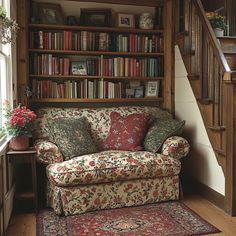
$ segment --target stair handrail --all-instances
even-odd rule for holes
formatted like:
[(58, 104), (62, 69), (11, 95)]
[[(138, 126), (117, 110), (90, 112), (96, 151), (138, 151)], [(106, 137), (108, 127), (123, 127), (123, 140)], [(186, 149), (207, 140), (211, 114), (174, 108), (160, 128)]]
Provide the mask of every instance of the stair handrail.
[(192, 1), (198, 11), (198, 14), (200, 14), (200, 16), (202, 23), (202, 28), (203, 26), (206, 33), (207, 31), (210, 41), (211, 39), (212, 46), (216, 53), (215, 54), (216, 57), (218, 61), (221, 65), (224, 70), (225, 73), (224, 80), (230, 80), (231, 76), (230, 77), (231, 71), (224, 54), (217, 39), (210, 23), (205, 13), (205, 11), (202, 4), (200, 0), (194, 0)]

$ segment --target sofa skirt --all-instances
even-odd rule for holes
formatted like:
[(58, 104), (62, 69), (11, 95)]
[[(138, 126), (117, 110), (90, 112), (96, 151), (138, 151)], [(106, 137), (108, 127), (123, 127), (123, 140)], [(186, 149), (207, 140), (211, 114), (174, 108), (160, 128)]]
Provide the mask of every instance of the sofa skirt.
[(102, 184), (84, 185), (72, 187), (60, 187), (53, 185), (49, 182), (47, 184), (48, 191), (47, 192), (47, 205), (52, 208), (53, 208), (56, 214), (65, 215), (73, 215), (101, 209), (122, 208), (120, 207), (136, 206), (151, 203), (179, 199), (179, 175), (174, 176), (152, 179), (140, 179), (121, 182), (106, 183)]

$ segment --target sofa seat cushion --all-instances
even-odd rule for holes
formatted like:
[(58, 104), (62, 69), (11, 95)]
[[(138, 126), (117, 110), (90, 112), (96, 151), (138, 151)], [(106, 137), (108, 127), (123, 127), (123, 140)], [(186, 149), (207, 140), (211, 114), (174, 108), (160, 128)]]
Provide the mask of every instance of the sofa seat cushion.
[(58, 186), (74, 186), (78, 185), (111, 182), (133, 179), (141, 179), (171, 176), (179, 174), (181, 166), (180, 161), (162, 154), (143, 151), (131, 152), (133, 151), (105, 151), (76, 157), (70, 160), (59, 163), (48, 165), (47, 170), (47, 175), (49, 180)]

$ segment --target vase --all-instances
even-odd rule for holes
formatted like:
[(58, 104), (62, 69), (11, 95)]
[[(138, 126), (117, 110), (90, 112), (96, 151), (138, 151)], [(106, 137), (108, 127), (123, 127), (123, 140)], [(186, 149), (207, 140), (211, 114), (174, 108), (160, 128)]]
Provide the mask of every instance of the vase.
[(154, 23), (153, 18), (151, 13), (144, 13), (140, 15), (139, 22), (139, 28), (142, 29), (153, 29), (154, 25)]
[(29, 137), (27, 136), (25, 136), (21, 135), (23, 136), (18, 136), (11, 139), (10, 142), (10, 148), (13, 150), (18, 151), (27, 150), (29, 147)]
[(216, 37), (223, 37), (224, 35), (224, 30), (219, 28), (214, 28), (214, 30)]

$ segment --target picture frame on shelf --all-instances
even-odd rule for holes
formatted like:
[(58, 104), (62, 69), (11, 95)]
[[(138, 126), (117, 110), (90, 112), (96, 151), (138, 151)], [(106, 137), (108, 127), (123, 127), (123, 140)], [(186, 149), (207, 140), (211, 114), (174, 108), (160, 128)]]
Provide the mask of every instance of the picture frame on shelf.
[(112, 22), (112, 14), (111, 9), (97, 8), (81, 8), (80, 13), (80, 25), (84, 26), (88, 26), (105, 27), (110, 27)]
[(47, 3), (38, 3), (39, 19), (39, 23), (46, 24), (58, 24), (58, 25), (66, 23), (64, 21), (64, 20), (61, 6), (59, 4)]
[(126, 94), (126, 98), (134, 98), (135, 92), (136, 91), (132, 88), (126, 88), (126, 92), (125, 90)]
[(87, 75), (87, 65), (86, 61), (72, 61), (71, 64), (71, 74), (74, 75)]
[(117, 13), (116, 20), (116, 26), (119, 27), (131, 28), (135, 28), (135, 18), (134, 14), (124, 13)]
[(146, 83), (145, 86), (145, 97), (158, 97), (160, 84), (160, 81), (150, 81)]
[(136, 88), (135, 89), (134, 97), (137, 98), (143, 98), (144, 96), (144, 88), (145, 87), (141, 86)]

